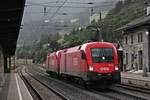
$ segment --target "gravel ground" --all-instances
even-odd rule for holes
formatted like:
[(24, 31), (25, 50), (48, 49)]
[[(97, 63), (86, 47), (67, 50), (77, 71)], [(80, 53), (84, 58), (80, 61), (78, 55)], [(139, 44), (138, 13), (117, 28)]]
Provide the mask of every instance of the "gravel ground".
[(33, 77), (35, 77), (41, 80), (45, 83), (51, 87), (55, 88), (55, 90), (59, 91), (72, 100), (110, 100), (110, 98), (99, 95), (91, 92), (80, 89), (73, 86), (69, 84), (67, 84), (58, 80), (45, 76), (39, 73), (35, 72), (35, 70), (31, 69), (29, 70), (27, 70), (35, 76)]
[[(60, 81), (52, 78), (48, 77), (48, 75), (49, 74), (45, 73), (45, 70), (34, 66), (35, 67), (30, 67), (30, 71), (37, 77), (39, 77), (48, 84), (52, 86), (59, 91), (60, 91), (66, 95), (67, 97), (68, 93), (71, 99), (84, 100), (111, 100), (109, 99), (117, 100), (113, 98), (116, 98), (117, 98), (121, 100), (149, 100), (150, 96), (147, 94), (139, 92), (126, 89), (117, 87), (113, 87), (109, 90), (105, 91), (98, 90), (100, 91), (94, 92), (84, 89), (80, 88), (77, 88), (76, 86), (69, 84), (68, 84), (65, 82)], [(42, 73), (40, 76), (38, 72)], [(112, 98), (110, 98), (111, 96)], [(50, 81), (47, 81), (48, 80)]]
[(59, 97), (54, 93), (50, 90), (44, 86), (36, 80), (34, 79), (30, 76), (24, 72), (25, 73), (23, 73), (26, 78), (30, 84), (31, 84), (33, 88), (37, 90), (38, 94), (40, 94), (40, 95), (43, 99), (44, 100), (63, 100), (63, 99)]
[[(111, 89), (120, 92), (120, 93), (128, 94), (137, 97), (137, 98), (132, 97), (134, 100), (137, 100), (138, 99), (139, 100), (141, 98), (142, 99), (143, 98), (143, 100), (150, 100), (150, 94), (146, 94), (146, 93), (141, 93), (142, 92), (134, 91), (134, 90), (128, 90), (128, 89), (120, 88), (120, 87), (113, 87)], [(138, 98), (139, 98), (139, 99)]]

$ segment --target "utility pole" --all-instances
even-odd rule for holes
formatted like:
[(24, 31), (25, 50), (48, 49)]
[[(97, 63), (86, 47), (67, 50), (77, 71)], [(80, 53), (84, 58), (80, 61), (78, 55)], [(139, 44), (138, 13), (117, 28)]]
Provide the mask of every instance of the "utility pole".
[(100, 23), (102, 20), (102, 14), (100, 10), (99, 15)]
[(44, 5), (44, 16), (46, 16), (47, 10), (47, 9)]
[(92, 6), (91, 11), (91, 16), (93, 16), (94, 10)]
[(102, 14), (100, 10), (99, 15), (99, 20), (100, 24), (99, 35), (99, 41), (103, 42), (103, 38), (102, 29)]
[[(103, 24), (102, 23), (102, 13), (100, 11), (99, 16), (99, 25), (97, 22), (96, 24), (92, 26), (89, 26), (87, 27), (94, 28), (94, 31), (96, 31), (96, 35), (94, 41), (97, 40), (95, 41), (99, 41), (103, 42), (103, 38), (102, 29)], [(93, 11), (91, 8), (91, 16)]]
[[(148, 54), (148, 58), (147, 61), (149, 62), (145, 63), (145, 64), (143, 72), (143, 76), (147, 77), (148, 75), (147, 76), (148, 69), (150, 73), (150, 36), (149, 31), (150, 33), (150, 28), (148, 28), (146, 32), (147, 38)], [(150, 4), (148, 2), (144, 2), (145, 6), (146, 4), (147, 12), (147, 16), (150, 16)]]

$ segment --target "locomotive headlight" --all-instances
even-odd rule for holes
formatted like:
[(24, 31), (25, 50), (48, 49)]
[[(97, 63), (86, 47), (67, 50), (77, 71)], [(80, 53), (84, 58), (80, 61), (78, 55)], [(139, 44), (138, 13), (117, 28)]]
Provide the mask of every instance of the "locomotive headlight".
[(89, 66), (89, 70), (91, 71), (95, 70), (93, 68), (93, 66)]
[(117, 71), (119, 70), (119, 69), (117, 65), (115, 67), (116, 72)]

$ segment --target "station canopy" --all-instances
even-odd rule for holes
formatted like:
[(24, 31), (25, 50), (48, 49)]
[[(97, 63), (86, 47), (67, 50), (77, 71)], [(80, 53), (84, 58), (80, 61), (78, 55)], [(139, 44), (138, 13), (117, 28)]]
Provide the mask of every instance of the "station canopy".
[(20, 28), (23, 15), (24, 8), (25, 4), (25, 0), (2, 0), (0, 4), (0, 43), (2, 47), (4, 53), (8, 55), (13, 55), (15, 52), (17, 41), (19, 33)]

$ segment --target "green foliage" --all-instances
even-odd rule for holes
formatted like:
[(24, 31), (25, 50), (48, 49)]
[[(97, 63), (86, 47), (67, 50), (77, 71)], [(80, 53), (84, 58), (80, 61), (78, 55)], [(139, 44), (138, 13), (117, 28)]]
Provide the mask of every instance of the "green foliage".
[[(49, 35), (47, 34), (41, 35), (41, 37), (39, 41), (36, 41), (32, 44), (34, 45), (30, 45), (26, 46), (28, 45), (23, 45), (22, 47), (18, 47), (16, 51), (16, 54), (18, 58), (26, 59), (27, 58), (34, 59), (32, 60), (36, 63), (43, 63), (46, 59), (47, 54), (51, 51), (52, 52), (57, 50), (59, 46), (59, 43), (57, 43), (58, 37), (59, 39), (59, 35), (58, 33), (54, 35)], [(49, 43), (49, 47), (48, 45)]]
[(116, 33), (115, 30), (120, 27), (134, 20), (135, 19), (140, 17), (144, 15), (145, 14), (145, 10), (144, 12), (143, 10), (145, 6), (143, 1), (141, 0), (126, 0), (124, 1), (118, 1), (118, 4), (117, 2), (116, 7), (109, 11), (108, 15), (107, 13), (105, 20), (104, 18), (102, 22), (103, 24), (102, 28), (103, 36), (105, 41), (114, 42), (120, 41), (121, 43), (122, 38), (122, 34), (120, 33)]
[(122, 34), (116, 33), (115, 30), (120, 27), (139, 17), (143, 16), (146, 13), (143, 10), (145, 6), (144, 5), (141, 0), (127, 0), (123, 1), (118, 1), (118, 2), (114, 8), (108, 12), (108, 13), (104, 19), (100, 20), (97, 22), (96, 23), (94, 19), (89, 26), (85, 29), (82, 28), (81, 30), (75, 29), (73, 29), (70, 35), (66, 35), (64, 36), (64, 40), (61, 46), (62, 48), (69, 47), (81, 44), (87, 41), (87, 40), (98, 41), (101, 33), (102, 36), (101, 37), (104, 41), (111, 42), (116, 42), (120, 41), (121, 43), (122, 38)]
[[(132, 21), (133, 20), (142, 16), (147, 13), (143, 10), (145, 8), (144, 1), (140, 0), (127, 0), (123, 1), (118, 1), (118, 2), (114, 8), (109, 11), (105, 18), (96, 22), (93, 20), (91, 24), (86, 28), (88, 29), (75, 30), (74, 28), (70, 35), (66, 35), (64, 36), (64, 40), (63, 43), (65, 44), (61, 46), (64, 47), (70, 47), (76, 45), (81, 44), (87, 41), (87, 40), (98, 41), (99, 34), (103, 35), (101, 36), (104, 41), (111, 42), (116, 42), (120, 41), (121, 44), (122, 40), (122, 36), (123, 37), (121, 33), (117, 33), (115, 30), (120, 27)], [(100, 29), (99, 30), (99, 31), (96, 30)]]
[(73, 31), (68, 35), (64, 35), (63, 39), (64, 38), (62, 45), (59, 47), (63, 48), (66, 48), (74, 46), (80, 45), (84, 43), (88, 40), (92, 40), (96, 37), (94, 37), (95, 33), (90, 29), (84, 29), (82, 28), (81, 30), (77, 30), (73, 29)]
[[(73, 29), (71, 33), (69, 35), (65, 34), (64, 36), (60, 36), (57, 32), (55, 35), (41, 35), (41, 39), (39, 41), (35, 41), (34, 45), (30, 46), (24, 46), (20, 48), (17, 48), (17, 55), (19, 58), (23, 58), (26, 57), (34, 59), (35, 62), (37, 63), (41, 63), (45, 61), (46, 59), (46, 55), (50, 52), (56, 51), (56, 50), (70, 47), (82, 44), (88, 41), (88, 40), (97, 41), (99, 40), (100, 34), (101, 34), (104, 41), (113, 42), (117, 42), (122, 40), (122, 34), (120, 33), (116, 33), (115, 30), (120, 27), (139, 17), (143, 16), (146, 12), (142, 10), (145, 8), (144, 1), (142, 0), (126, 0), (124, 1), (118, 1), (118, 2), (114, 8), (109, 11), (105, 18), (100, 20), (97, 22), (96, 22), (93, 20), (91, 24), (86, 27), (88, 28), (74, 29)], [(150, 0), (147, 0), (147, 2), (150, 2)], [(48, 45), (49, 43), (49, 47)]]

